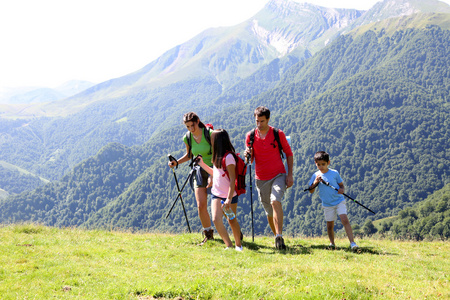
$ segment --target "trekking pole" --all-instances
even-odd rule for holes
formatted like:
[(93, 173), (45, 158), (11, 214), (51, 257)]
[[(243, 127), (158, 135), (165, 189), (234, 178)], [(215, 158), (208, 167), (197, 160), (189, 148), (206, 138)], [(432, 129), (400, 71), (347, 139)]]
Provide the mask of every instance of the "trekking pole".
[(252, 186), (251, 168), (251, 161), (250, 154), (249, 154), (246, 156), (247, 164), (249, 167), (250, 190), (251, 206), (251, 218), (252, 236), (252, 242), (254, 242), (254, 224), (253, 207), (253, 203), (252, 190), (253, 184)]
[[(375, 212), (370, 209), (362, 204), (351, 197), (344, 193), (343, 194), (343, 195), (356, 203), (372, 213), (375, 214)], [(321, 177), (320, 182), (321, 182), (329, 187), (333, 188), (334, 190), (338, 191), (338, 189), (331, 185), (330, 184), (330, 183), (322, 179)], [(310, 188), (306, 189), (303, 191), (311, 190), (309, 189)]]
[[(183, 200), (181, 195), (181, 191), (183, 190), (185, 185), (188, 180), (187, 179), (183, 186), (183, 187), (180, 191), (180, 189), (176, 174), (174, 169), (172, 168), (173, 173), (177, 187), (178, 191), (178, 195), (171, 208), (166, 218), (169, 216), (178, 198), (180, 198), (182, 205), (185, 217), (189, 231), (191, 234), (191, 230), (187, 216)], [(175, 161), (176, 163), (176, 168), (178, 168), (178, 162), (172, 155), (168, 154), (168, 157), (170, 161)]]
[[(179, 191), (178, 195), (173, 204), (166, 217), (167, 219), (173, 209), (178, 199), (179, 198), (181, 197), (181, 193), (184, 189), (184, 188), (189, 181), (192, 175), (193, 175), (194, 169), (192, 168), (189, 174), (182, 187)], [(199, 154), (198, 156), (194, 158), (193, 162), (188, 166), (192, 167), (194, 163), (195, 165), (197, 162)], [(176, 162), (176, 159), (172, 157), (171, 159), (169, 153), (169, 158), (171, 161), (175, 160)]]

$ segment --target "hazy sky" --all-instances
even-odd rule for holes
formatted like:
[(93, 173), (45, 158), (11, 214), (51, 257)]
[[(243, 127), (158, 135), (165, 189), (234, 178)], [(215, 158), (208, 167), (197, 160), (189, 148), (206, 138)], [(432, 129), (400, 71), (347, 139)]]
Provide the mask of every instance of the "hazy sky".
[[(253, 16), (269, 1), (265, 0), (106, 0), (7, 0), (0, 3), (0, 87), (35, 86), (55, 87), (71, 79), (86, 80), (97, 83), (128, 74), (141, 68), (152, 61), (171, 48), (188, 40), (207, 28), (214, 27), (235, 25)], [(296, 2), (308, 2), (327, 7), (369, 9), (379, 0), (316, 0), (302, 1)]]

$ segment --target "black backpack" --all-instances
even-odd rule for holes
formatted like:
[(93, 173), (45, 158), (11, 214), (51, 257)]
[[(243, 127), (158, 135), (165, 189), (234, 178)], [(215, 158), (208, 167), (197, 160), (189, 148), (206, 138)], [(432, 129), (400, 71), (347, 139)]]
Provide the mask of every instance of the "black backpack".
[[(283, 159), (284, 157), (283, 148), (280, 140), (279, 133), (279, 129), (275, 128), (273, 128), (273, 130), (276, 143), (277, 142), (281, 158)], [(254, 142), (255, 133), (255, 129), (253, 129), (250, 133), (250, 147), (252, 147)]]

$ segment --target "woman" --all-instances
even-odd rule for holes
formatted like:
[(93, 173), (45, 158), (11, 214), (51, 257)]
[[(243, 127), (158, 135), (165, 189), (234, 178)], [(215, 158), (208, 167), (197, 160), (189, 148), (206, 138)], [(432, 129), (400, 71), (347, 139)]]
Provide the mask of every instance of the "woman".
[[(212, 156), (211, 146), (207, 139), (212, 131), (205, 126), (194, 112), (190, 112), (183, 115), (183, 121), (189, 132), (183, 138), (186, 148), (186, 154), (177, 160), (177, 162), (171, 160), (168, 164), (172, 168), (177, 165), (188, 161), (192, 158), (200, 154), (204, 157), (206, 163), (212, 166), (211, 160)], [(194, 176), (194, 188), (195, 196), (197, 204), (199, 217), (203, 228), (204, 238), (202, 242), (198, 245), (202, 245), (209, 240), (213, 240), (213, 230), (211, 227), (211, 223), (210, 216), (207, 209), (207, 199), (208, 173), (201, 168), (201, 183), (197, 177), (198, 176)]]
[[(227, 248), (232, 247), (232, 243), (223, 222), (223, 209), (231, 208), (235, 215), (237, 211), (238, 196), (235, 190), (236, 168), (237, 161), (231, 152), (236, 152), (231, 143), (228, 133), (222, 129), (212, 131), (211, 139), (213, 150), (212, 154), (213, 168), (207, 165), (201, 157), (198, 164), (209, 173), (213, 177), (212, 194), (211, 209), (213, 221), (216, 229), (222, 238)], [(235, 239), (235, 249), (242, 252), (242, 245), (241, 243), (242, 235), (237, 218), (233, 218), (232, 220), (228, 219), (231, 228)], [(226, 168), (228, 176), (224, 173)]]

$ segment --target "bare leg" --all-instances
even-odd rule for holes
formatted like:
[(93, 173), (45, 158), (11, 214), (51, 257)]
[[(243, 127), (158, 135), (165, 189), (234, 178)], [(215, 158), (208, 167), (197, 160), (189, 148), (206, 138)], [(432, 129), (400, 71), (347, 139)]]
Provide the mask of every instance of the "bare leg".
[(216, 230), (219, 234), (227, 247), (231, 247), (233, 246), (231, 240), (225, 227), (223, 223), (223, 210), (222, 210), (220, 201), (216, 199), (217, 200), (212, 200), (211, 207), (212, 216), (214, 225), (215, 225)]
[(271, 229), (274, 235), (276, 235), (276, 232), (274, 222), (274, 218), (270, 216), (267, 216), (268, 222)]
[[(237, 219), (237, 207), (238, 203), (233, 203), (229, 206), (231, 206), (231, 208), (235, 214)], [(241, 236), (244, 236), (240, 234), (242, 233), (239, 223), (238, 226), (239, 224), (239, 231), (238, 229), (239, 235), (239, 240), (242, 242)], [(234, 236), (234, 230), (232, 226), (233, 234)], [(235, 241), (237, 241), (236, 238)], [(230, 225), (231, 227), (231, 224)]]
[(271, 230), (273, 230), (275, 234), (282, 234), (283, 224), (283, 216), (284, 218), (282, 206), (280, 202), (278, 201), (274, 201), (272, 202), (273, 212), (273, 222), (274, 228)]
[(343, 215), (339, 215), (339, 216), (344, 227), (347, 235), (350, 242), (351, 243), (355, 242), (354, 241), (354, 238), (352, 230), (350, 223), (346, 214), (341, 214)]
[(230, 204), (230, 206), (232, 210), (235, 214), (237, 217), (237, 207), (238, 203), (234, 203)]
[(242, 246), (240, 237), (241, 233), (240, 226), (237, 220), (237, 218), (232, 219), (234, 220), (228, 221), (232, 230), (235, 241), (235, 245), (239, 247), (241, 247)]
[(327, 221), (327, 231), (330, 242), (333, 245), (335, 245), (334, 230), (334, 221)]
[(207, 192), (206, 188), (195, 188), (195, 196), (197, 203), (199, 217), (203, 228), (206, 228), (211, 227), (211, 222), (209, 214), (207, 208)]

